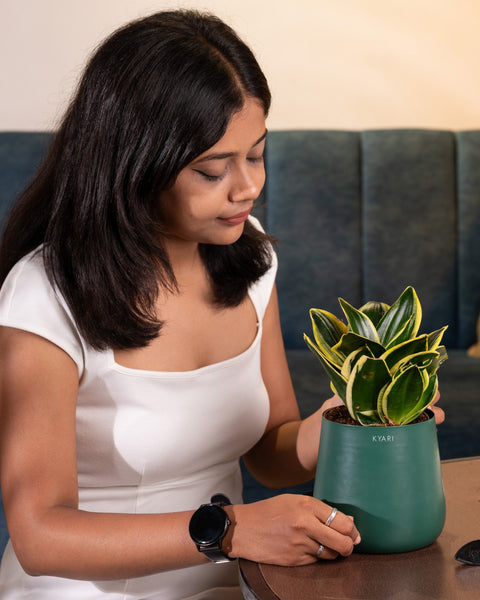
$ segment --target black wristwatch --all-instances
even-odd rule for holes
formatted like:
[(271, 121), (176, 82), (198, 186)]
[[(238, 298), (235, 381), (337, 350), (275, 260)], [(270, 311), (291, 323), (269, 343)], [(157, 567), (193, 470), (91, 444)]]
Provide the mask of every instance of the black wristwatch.
[(215, 494), (211, 499), (210, 503), (201, 505), (192, 516), (189, 525), (189, 532), (199, 551), (212, 561), (216, 563), (224, 563), (236, 560), (227, 556), (222, 549), (222, 542), (226, 534), (231, 523), (226, 512), (222, 507), (231, 504), (230, 500), (224, 494)]

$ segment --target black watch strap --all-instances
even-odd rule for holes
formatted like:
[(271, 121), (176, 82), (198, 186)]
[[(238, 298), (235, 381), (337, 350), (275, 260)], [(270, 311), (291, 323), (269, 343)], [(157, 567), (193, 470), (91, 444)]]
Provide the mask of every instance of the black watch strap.
[(231, 502), (227, 496), (221, 493), (217, 493), (212, 496), (210, 502), (212, 504), (216, 504), (220, 506), (226, 506), (231, 505)]
[(199, 548), (200, 553), (201, 552), (208, 558), (213, 562), (218, 563), (226, 563), (236, 560), (233, 558), (229, 558), (221, 548), (215, 550), (213, 549), (203, 549)]

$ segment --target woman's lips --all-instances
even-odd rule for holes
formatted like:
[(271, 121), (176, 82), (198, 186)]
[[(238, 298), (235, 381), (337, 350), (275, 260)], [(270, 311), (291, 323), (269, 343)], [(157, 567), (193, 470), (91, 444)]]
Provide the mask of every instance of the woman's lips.
[(235, 225), (240, 224), (246, 221), (250, 213), (251, 208), (249, 210), (238, 213), (229, 217), (219, 217), (219, 219), (223, 222), (228, 224)]

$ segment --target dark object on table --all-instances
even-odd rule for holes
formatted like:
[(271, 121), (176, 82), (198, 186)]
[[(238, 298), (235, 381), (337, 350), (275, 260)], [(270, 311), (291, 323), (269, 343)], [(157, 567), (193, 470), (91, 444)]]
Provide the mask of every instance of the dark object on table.
[(469, 565), (473, 565), (480, 566), (480, 540), (475, 540), (466, 544), (459, 549), (455, 555), (455, 559), (461, 562)]

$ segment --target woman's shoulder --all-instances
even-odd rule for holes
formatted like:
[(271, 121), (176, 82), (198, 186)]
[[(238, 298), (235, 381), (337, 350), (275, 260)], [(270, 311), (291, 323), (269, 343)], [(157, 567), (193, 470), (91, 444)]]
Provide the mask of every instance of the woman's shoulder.
[(18, 302), (20, 294), (27, 294), (32, 303), (39, 300), (52, 299), (56, 298), (56, 294), (47, 274), (44, 262), (43, 253), (43, 247), (39, 246), (34, 250), (22, 257), (12, 268), (8, 274), (0, 290), (0, 299), (3, 304), (6, 297), (10, 297), (10, 303), (13, 295)]
[(9, 304), (11, 304), (13, 295), (17, 297), (20, 289), (24, 294), (27, 290), (29, 295), (42, 291), (51, 287), (45, 270), (42, 252), (42, 247), (38, 247), (21, 258), (10, 270), (0, 290), (0, 306), (4, 306), (6, 298), (10, 298)]
[(30, 273), (35, 273), (40, 276), (44, 273), (46, 277), (43, 258), (43, 245), (41, 245), (36, 248), (25, 255), (17, 261), (8, 274), (6, 280), (19, 276), (22, 272), (27, 271)]
[(17, 328), (34, 333), (51, 341), (66, 351), (77, 364), (80, 372), (83, 368), (83, 343), (69, 309), (65, 301), (51, 282), (46, 271), (41, 246), (19, 260), (9, 272), (0, 290), (0, 325)]

